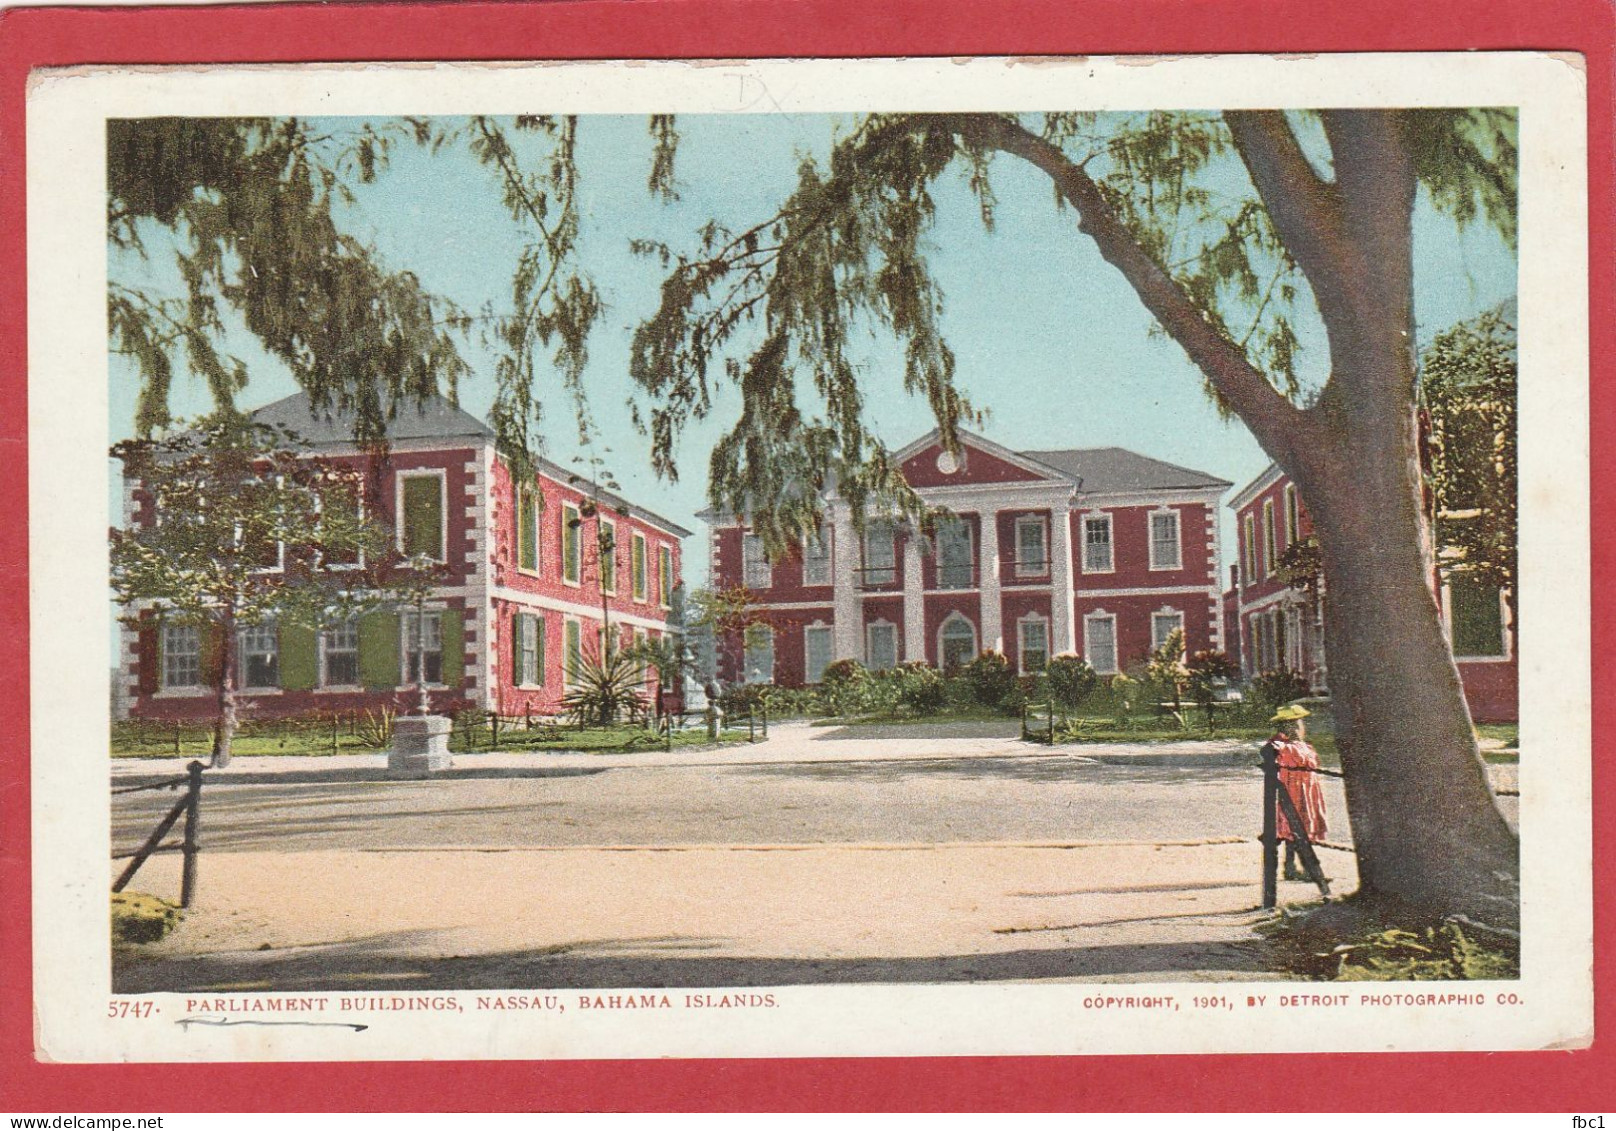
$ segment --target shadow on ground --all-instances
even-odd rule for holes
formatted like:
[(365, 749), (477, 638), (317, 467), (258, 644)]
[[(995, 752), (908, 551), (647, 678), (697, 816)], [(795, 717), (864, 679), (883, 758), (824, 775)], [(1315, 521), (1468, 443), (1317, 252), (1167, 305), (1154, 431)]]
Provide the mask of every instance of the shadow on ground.
[(205, 956), (157, 957), (122, 950), (114, 955), (113, 992), (121, 994), (219, 992), (393, 991), (430, 990), (740, 987), (870, 983), (944, 984), (1066, 979), (1181, 981), (1248, 978), (1268, 972), (1264, 944), (1257, 940), (1234, 942), (1177, 942), (1011, 950), (977, 954), (897, 957), (787, 958), (730, 956), (698, 953), (721, 948), (724, 940), (677, 937), (593, 940), (545, 949), (446, 957), (399, 954), (395, 948), (422, 941), (423, 931), (400, 936), (378, 936), (345, 943), (283, 951), (231, 952)]

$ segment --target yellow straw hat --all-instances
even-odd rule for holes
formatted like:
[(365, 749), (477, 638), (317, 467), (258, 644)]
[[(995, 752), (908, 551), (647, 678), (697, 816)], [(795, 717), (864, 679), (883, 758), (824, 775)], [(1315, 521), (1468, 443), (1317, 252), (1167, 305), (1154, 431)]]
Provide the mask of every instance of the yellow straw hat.
[(1272, 722), (1282, 722), (1298, 720), (1310, 716), (1311, 712), (1304, 707), (1296, 704), (1291, 704), (1279, 708), (1271, 719)]

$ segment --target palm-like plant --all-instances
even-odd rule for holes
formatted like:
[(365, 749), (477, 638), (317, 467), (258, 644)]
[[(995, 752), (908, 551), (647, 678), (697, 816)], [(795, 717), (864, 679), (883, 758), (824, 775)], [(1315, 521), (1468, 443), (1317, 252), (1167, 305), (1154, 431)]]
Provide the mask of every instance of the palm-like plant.
[(578, 659), (571, 688), (562, 699), (562, 708), (578, 720), (606, 726), (616, 722), (627, 709), (645, 704), (642, 691), (644, 681), (643, 660), (620, 649), (608, 647), (603, 657), (586, 653)]

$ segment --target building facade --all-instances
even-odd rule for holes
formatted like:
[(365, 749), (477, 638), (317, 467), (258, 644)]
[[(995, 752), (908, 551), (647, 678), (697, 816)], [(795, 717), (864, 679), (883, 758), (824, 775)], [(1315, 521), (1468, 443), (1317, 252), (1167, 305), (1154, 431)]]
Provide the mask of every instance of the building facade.
[(779, 560), (771, 562), (743, 517), (708, 512), (710, 576), (716, 589), (745, 588), (762, 623), (749, 631), (733, 630), (717, 643), (721, 679), (798, 686), (816, 683), (832, 660), (854, 658), (873, 670), (919, 660), (947, 671), (990, 649), (1005, 654), (1019, 673), (1036, 672), (1055, 654), (1078, 654), (1103, 673), (1114, 673), (1140, 661), (1175, 629), (1183, 629), (1189, 651), (1221, 647), (1223, 636), (1217, 513), (1228, 482), (1117, 448), (1018, 452), (963, 432), (959, 454), (946, 452), (935, 430), (895, 454), (907, 480), (930, 508), (942, 512), (932, 535), (871, 515), (859, 533), (848, 505), (833, 494), (826, 499), (822, 531)]
[[(1293, 588), (1284, 575), (1281, 558), (1292, 543), (1308, 539), (1313, 533), (1312, 521), (1295, 485), (1276, 465), (1272, 465), (1233, 496), (1229, 504), (1236, 514), (1237, 560), (1231, 570), (1232, 585), (1224, 598), (1236, 615), (1231, 631), (1246, 676), (1281, 670), (1296, 672), (1318, 693), (1328, 692), (1328, 671), (1323, 629), (1324, 604), (1328, 599), (1327, 585), (1319, 577), (1313, 590)], [(1472, 583), (1457, 575), (1433, 586), (1473, 719), (1485, 722), (1514, 721), (1518, 716), (1516, 634), (1508, 592)]]
[[(443, 570), (423, 609), (422, 625), (410, 608), (380, 608), (343, 623), (317, 627), (275, 623), (243, 630), (238, 640), (243, 716), (269, 718), (415, 706), (414, 673), (423, 664), (434, 711), (478, 708), (506, 715), (554, 715), (583, 655), (598, 653), (603, 623), (623, 643), (677, 632), (684, 528), (543, 459), (530, 478), (518, 481), (484, 423), (437, 397), (419, 409), (403, 407), (388, 428), (386, 455), (363, 453), (352, 441), (352, 421), (313, 412), (301, 393), (259, 409), (253, 419), (291, 430), (311, 453), (359, 474), (365, 513), (391, 533), (400, 554), (425, 556)], [(140, 621), (121, 630), (123, 693), (130, 717), (186, 718), (212, 715), (219, 648), (205, 628), (164, 623), (155, 614), (136, 611)], [(125, 479), (125, 525), (130, 528), (156, 520), (138, 482)]]

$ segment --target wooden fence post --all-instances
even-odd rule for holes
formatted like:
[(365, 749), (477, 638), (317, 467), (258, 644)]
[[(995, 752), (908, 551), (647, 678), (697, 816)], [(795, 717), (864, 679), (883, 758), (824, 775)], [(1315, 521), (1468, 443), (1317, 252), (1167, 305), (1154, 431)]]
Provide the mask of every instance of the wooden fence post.
[(1055, 722), (1053, 697), (1048, 700), (1047, 708), (1048, 712), (1048, 742), (1052, 747), (1054, 744)]
[(200, 851), (199, 838), (199, 815), (203, 765), (200, 761), (192, 761), (188, 766), (189, 780), (185, 814), (182, 871), (181, 906), (187, 908), (192, 907), (197, 883), (197, 857)]
[(1272, 742), (1266, 742), (1261, 749), (1263, 776), (1263, 821), (1261, 838), (1263, 847), (1262, 878), (1262, 908), (1273, 909), (1277, 904), (1278, 842), (1277, 831), (1277, 801), (1279, 785), (1277, 751)]

